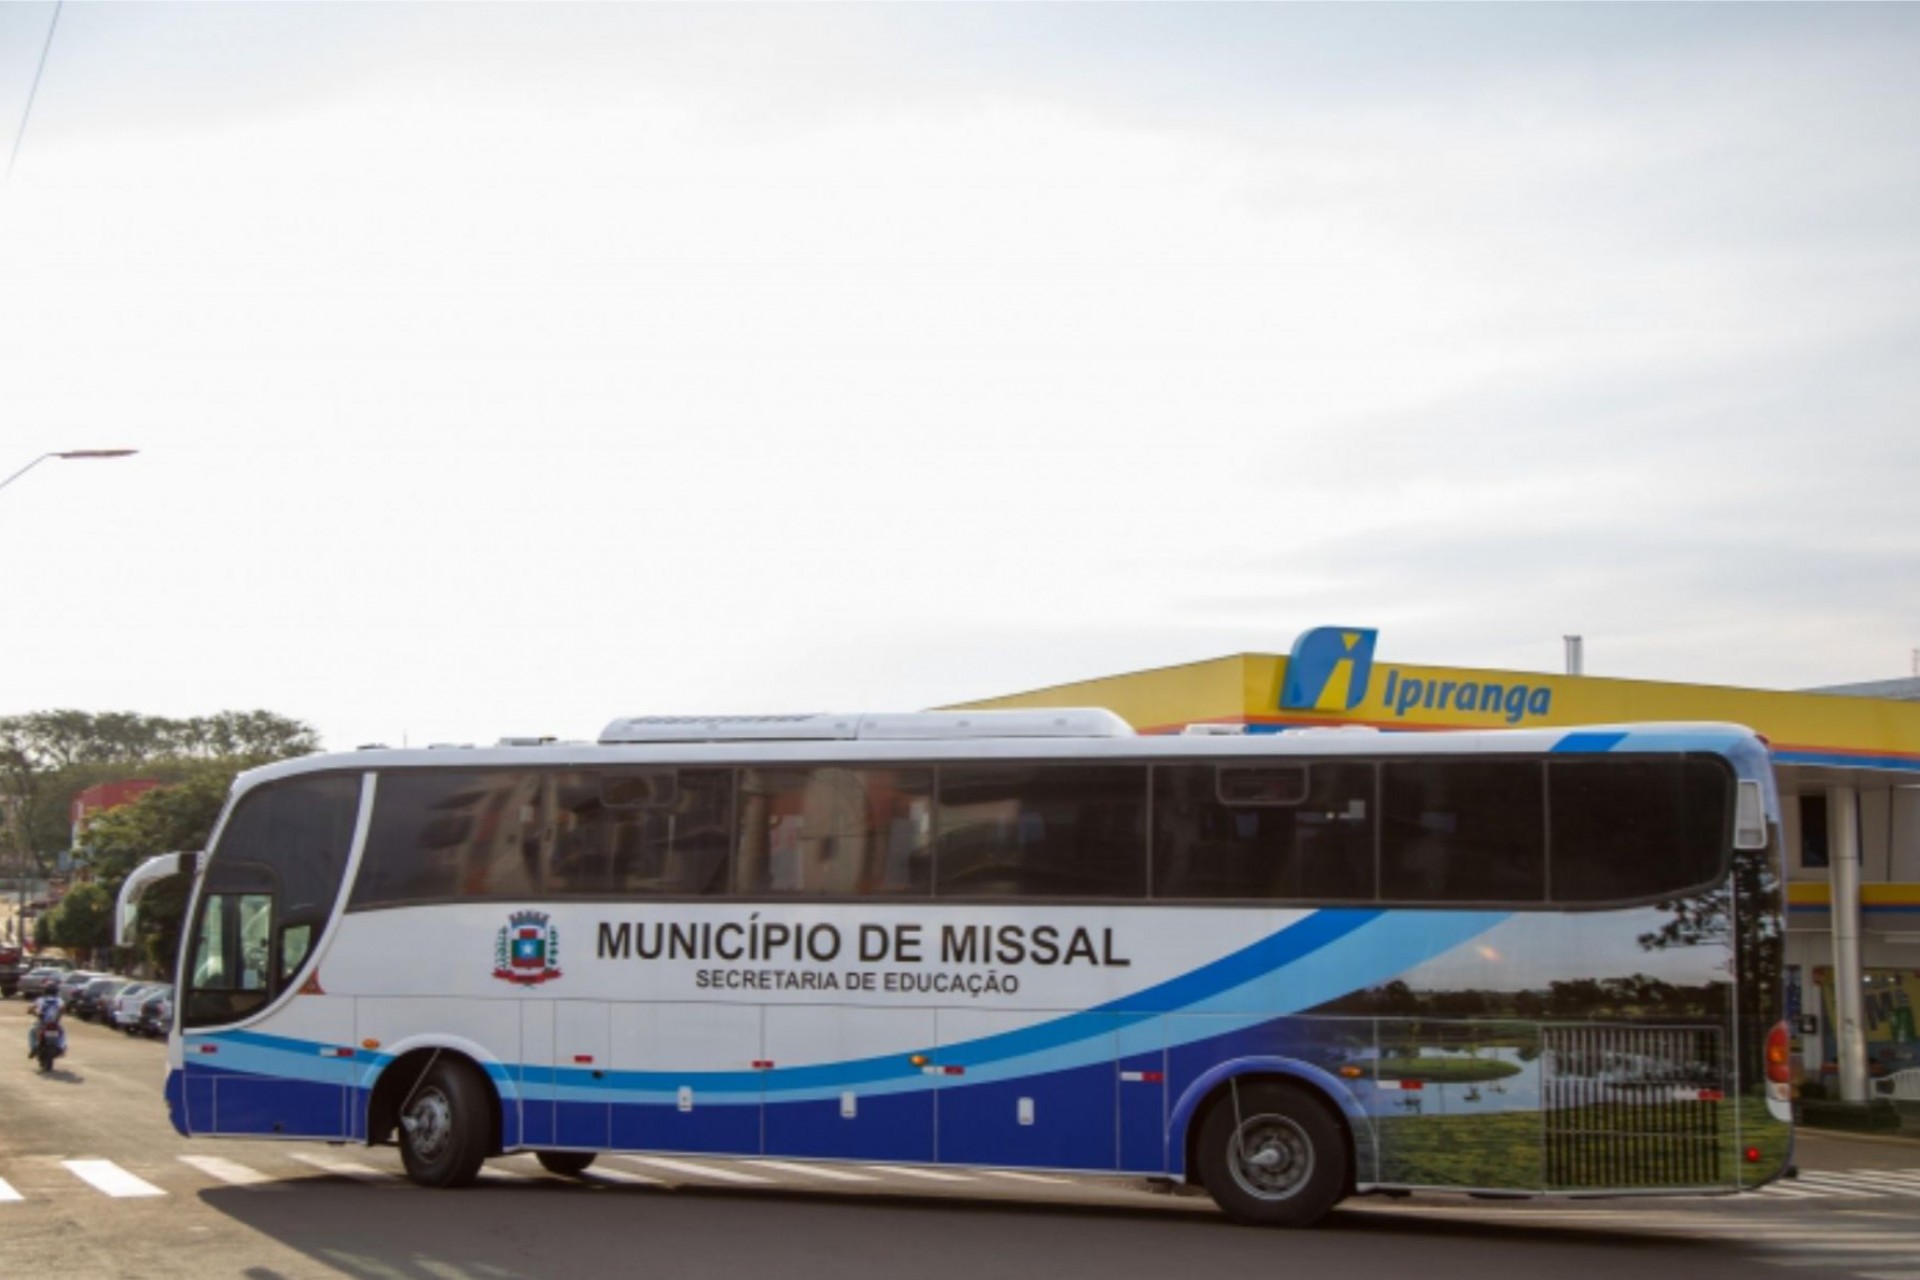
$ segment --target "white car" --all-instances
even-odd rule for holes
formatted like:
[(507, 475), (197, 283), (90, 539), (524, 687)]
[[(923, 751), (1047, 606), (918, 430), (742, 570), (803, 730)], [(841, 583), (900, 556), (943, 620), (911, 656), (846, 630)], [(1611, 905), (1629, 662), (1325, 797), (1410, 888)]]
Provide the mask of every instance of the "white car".
[(161, 984), (149, 982), (139, 982), (127, 986), (118, 991), (105, 1010), (105, 1021), (110, 1025), (132, 1034), (138, 1029), (143, 1005)]

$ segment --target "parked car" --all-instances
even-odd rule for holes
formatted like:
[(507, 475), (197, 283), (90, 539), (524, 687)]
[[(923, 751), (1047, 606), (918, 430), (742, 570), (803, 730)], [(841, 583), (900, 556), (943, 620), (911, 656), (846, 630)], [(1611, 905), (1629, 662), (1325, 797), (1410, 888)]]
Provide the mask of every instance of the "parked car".
[(148, 981), (134, 981), (121, 988), (107, 1005), (105, 1011), (105, 1020), (109, 1026), (131, 1033), (135, 1030), (141, 1006), (158, 984)]
[(35, 1000), (55, 989), (60, 981), (72, 970), (64, 962), (59, 964), (41, 964), (27, 971), (19, 980), (20, 995), (29, 1000)]
[(76, 1016), (86, 1021), (103, 1021), (111, 999), (128, 984), (128, 980), (117, 976), (109, 975), (98, 977), (82, 986), (76, 994), (69, 1010)]
[(173, 1017), (173, 1004), (174, 988), (170, 985), (163, 985), (159, 993), (146, 999), (141, 1008), (139, 1019), (139, 1031), (149, 1036), (164, 1038), (170, 1034)]
[(63, 976), (55, 986), (54, 992), (60, 999), (64, 1008), (69, 1012), (73, 1011), (75, 999), (82, 988), (92, 981), (107, 976), (94, 971), (76, 970)]
[(30, 966), (20, 945), (0, 942), (0, 998), (11, 997), (18, 988), (21, 979)]

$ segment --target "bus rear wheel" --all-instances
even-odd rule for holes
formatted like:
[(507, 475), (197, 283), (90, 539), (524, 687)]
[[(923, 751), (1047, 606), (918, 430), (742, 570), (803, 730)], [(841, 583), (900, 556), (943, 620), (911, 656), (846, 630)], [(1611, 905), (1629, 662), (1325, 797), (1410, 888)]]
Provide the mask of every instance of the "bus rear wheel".
[(577, 1151), (537, 1151), (536, 1158), (547, 1171), (560, 1176), (575, 1177), (581, 1175), (595, 1161), (596, 1153)]
[(491, 1117), (483, 1085), (473, 1072), (456, 1063), (443, 1061), (435, 1063), (423, 1076), (404, 1103), (399, 1116), (399, 1142), (404, 1166), (410, 1179), (423, 1187), (446, 1188), (465, 1186), (474, 1181), (487, 1153)]
[(1325, 1105), (1298, 1088), (1270, 1083), (1244, 1084), (1222, 1096), (1207, 1114), (1199, 1136), (1198, 1164), (1202, 1182), (1221, 1209), (1235, 1221), (1256, 1225), (1302, 1227), (1318, 1222), (1344, 1195), (1350, 1156), (1342, 1128)]

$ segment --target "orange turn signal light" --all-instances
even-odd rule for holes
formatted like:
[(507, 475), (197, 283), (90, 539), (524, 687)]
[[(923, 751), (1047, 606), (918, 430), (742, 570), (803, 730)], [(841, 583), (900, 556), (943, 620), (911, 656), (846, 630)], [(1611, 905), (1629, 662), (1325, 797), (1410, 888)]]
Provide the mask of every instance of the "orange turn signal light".
[(371, 1050), (375, 1050), (379, 1048), (381, 1042), (376, 1039), (369, 1038), (362, 1040), (361, 1045), (364, 1049)]

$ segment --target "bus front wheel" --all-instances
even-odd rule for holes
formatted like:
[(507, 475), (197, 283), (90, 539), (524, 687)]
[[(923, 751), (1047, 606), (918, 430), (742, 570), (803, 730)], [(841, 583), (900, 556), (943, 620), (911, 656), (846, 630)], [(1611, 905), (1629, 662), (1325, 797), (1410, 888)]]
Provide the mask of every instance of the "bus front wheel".
[(399, 1118), (399, 1142), (404, 1166), (410, 1179), (420, 1186), (439, 1188), (461, 1187), (473, 1182), (486, 1156), (490, 1129), (490, 1114), (483, 1084), (472, 1071), (457, 1063), (441, 1061), (430, 1067), (404, 1102)]
[(1347, 1180), (1349, 1153), (1343, 1129), (1325, 1105), (1299, 1088), (1263, 1082), (1242, 1084), (1220, 1097), (1204, 1119), (1199, 1138), (1198, 1165), (1203, 1184), (1221, 1209), (1237, 1222), (1259, 1225), (1305, 1227), (1319, 1220), (1341, 1199)]

